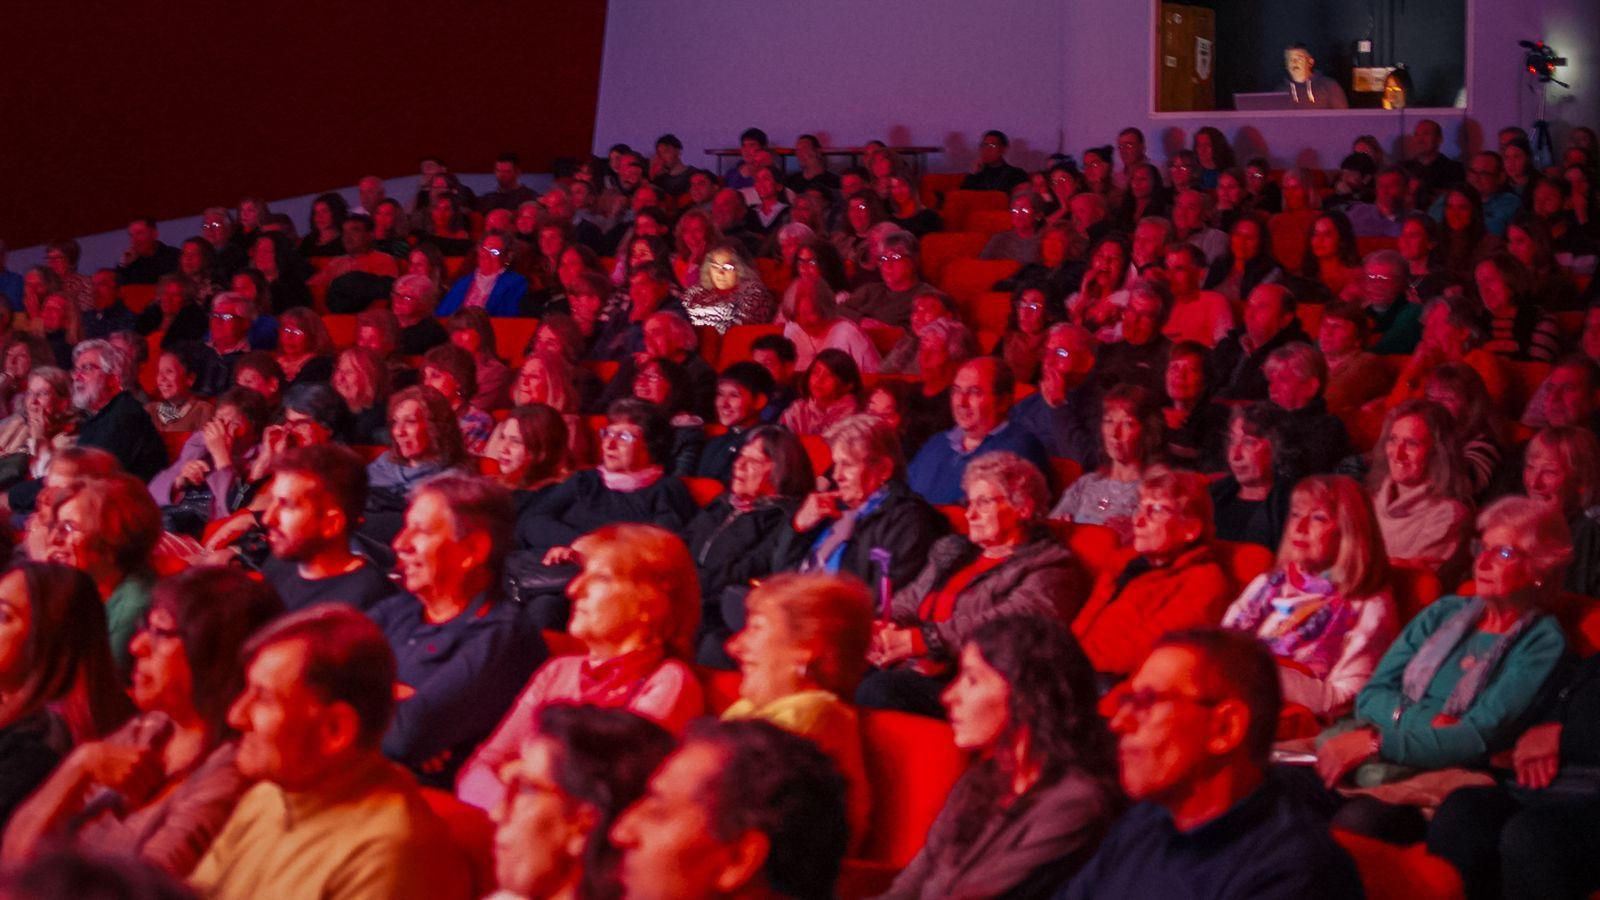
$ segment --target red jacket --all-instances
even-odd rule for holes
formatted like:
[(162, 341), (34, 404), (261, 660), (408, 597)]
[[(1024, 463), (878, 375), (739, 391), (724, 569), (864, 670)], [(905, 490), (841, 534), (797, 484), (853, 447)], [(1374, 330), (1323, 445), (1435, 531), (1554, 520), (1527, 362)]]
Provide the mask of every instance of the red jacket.
[(1217, 562), (1210, 545), (1202, 544), (1180, 555), (1168, 566), (1147, 569), (1127, 577), (1132, 566), (1145, 567), (1142, 556), (1134, 558), (1118, 575), (1103, 575), (1071, 626), (1096, 671), (1119, 675), (1129, 675), (1149, 653), (1155, 641), (1168, 632), (1197, 626), (1218, 625), (1238, 591), (1227, 571)]

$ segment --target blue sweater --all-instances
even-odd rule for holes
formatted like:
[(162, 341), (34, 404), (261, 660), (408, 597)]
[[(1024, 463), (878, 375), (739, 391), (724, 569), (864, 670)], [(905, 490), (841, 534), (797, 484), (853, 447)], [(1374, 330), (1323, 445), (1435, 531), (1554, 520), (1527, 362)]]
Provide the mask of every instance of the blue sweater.
[(908, 467), (908, 479), (911, 489), (931, 504), (940, 505), (960, 504), (964, 498), (961, 481), (967, 464), (973, 458), (996, 451), (1009, 451), (1034, 464), (1048, 480), (1050, 469), (1045, 449), (1035, 437), (1023, 429), (1006, 422), (988, 434), (973, 452), (962, 451), (963, 433), (960, 428), (954, 428), (935, 436), (924, 445)]

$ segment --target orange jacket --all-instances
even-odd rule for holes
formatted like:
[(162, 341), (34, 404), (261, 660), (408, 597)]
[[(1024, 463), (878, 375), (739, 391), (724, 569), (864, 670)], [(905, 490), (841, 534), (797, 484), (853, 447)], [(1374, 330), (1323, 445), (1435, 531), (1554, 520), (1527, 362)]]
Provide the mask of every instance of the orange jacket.
[[(1218, 625), (1238, 591), (1232, 579), (1217, 561), (1209, 545), (1201, 544), (1182, 554), (1168, 566), (1152, 568), (1124, 580), (1125, 568), (1116, 575), (1103, 575), (1071, 626), (1096, 671), (1127, 676), (1141, 663), (1157, 639), (1171, 631), (1205, 625)], [(1142, 557), (1137, 557), (1127, 565), (1143, 567)]]

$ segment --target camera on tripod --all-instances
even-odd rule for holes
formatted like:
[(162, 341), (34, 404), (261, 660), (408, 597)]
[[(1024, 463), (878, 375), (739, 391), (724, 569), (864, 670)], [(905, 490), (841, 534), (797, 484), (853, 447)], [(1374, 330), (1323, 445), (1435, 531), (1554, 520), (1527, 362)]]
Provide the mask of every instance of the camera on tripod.
[(1536, 76), (1541, 83), (1554, 83), (1565, 88), (1570, 86), (1554, 77), (1556, 67), (1568, 65), (1567, 58), (1559, 56), (1547, 45), (1542, 41), (1525, 41), (1519, 41), (1519, 45), (1527, 50), (1524, 62), (1527, 72)]

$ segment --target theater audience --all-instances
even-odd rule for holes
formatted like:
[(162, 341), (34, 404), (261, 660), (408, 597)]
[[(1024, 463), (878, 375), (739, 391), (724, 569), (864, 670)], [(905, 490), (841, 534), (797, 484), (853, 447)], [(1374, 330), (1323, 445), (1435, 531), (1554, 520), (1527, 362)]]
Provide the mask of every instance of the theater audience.
[(524, 508), (543, 492), (556, 486), (571, 473), (573, 454), (568, 433), (568, 418), (546, 404), (532, 403), (512, 408), (497, 426), (486, 448), (484, 459), (493, 462), (496, 472), (494, 480), (512, 492), (514, 503), (518, 509)]
[(446, 320), (450, 343), (469, 354), (474, 364), (476, 390), (470, 402), (475, 409), (491, 412), (509, 409), (512, 371), (506, 362), (498, 354), (492, 321), (487, 313), (479, 308), (468, 307), (458, 311)]
[(54, 455), (61, 450), (76, 445), (77, 420), (71, 404), (71, 378), (67, 372), (52, 366), (41, 366), (33, 369), (25, 378), (26, 390), (23, 395), (23, 409), (0, 422), (0, 477), (7, 487), (22, 480), (42, 477)]
[(1097, 671), (1109, 676), (1125, 676), (1135, 669), (1163, 633), (1220, 622), (1237, 589), (1212, 550), (1213, 531), (1210, 499), (1203, 476), (1179, 471), (1154, 471), (1141, 478), (1132, 525), (1132, 548), (1137, 554), (1118, 571), (1103, 574), (1072, 622), (1072, 629)]
[(241, 733), (235, 764), (242, 777), (255, 781), (194, 871), (190, 882), (207, 897), (239, 898), (309, 892), (330, 896), (349, 892), (400, 898), (464, 898), (470, 895), (468, 861), (449, 836), (448, 826), (431, 810), (410, 774), (382, 757), (379, 746), (393, 713), (396, 678), (395, 658), (377, 626), (357, 611), (341, 605), (319, 605), (280, 618), (252, 637), (245, 647), (245, 688), (228, 713), (228, 724)]
[(1099, 437), (1096, 418), (1095, 386), (1086, 381), (1094, 363), (1094, 339), (1086, 330), (1070, 323), (1056, 323), (1047, 332), (1036, 390), (1011, 407), (1009, 417), (1012, 423), (1030, 434), (1043, 446), (1050, 457), (1071, 459), (1081, 464), (1094, 461), (1098, 454)]
[(857, 288), (839, 308), (841, 314), (865, 326), (877, 324), (900, 328), (909, 327), (912, 304), (918, 294), (933, 287), (920, 279), (917, 238), (909, 233), (899, 232), (883, 237), (875, 264), (882, 281), (868, 283)]
[(1215, 291), (1231, 302), (1246, 300), (1262, 285), (1275, 284), (1285, 279), (1285, 272), (1273, 254), (1271, 235), (1263, 221), (1252, 215), (1242, 215), (1233, 224), (1230, 231), (1228, 252), (1213, 261), (1203, 285), (1206, 289)]
[[(877, 347), (856, 322), (840, 314), (833, 287), (825, 281), (801, 278), (794, 283), (785, 295), (785, 304), (779, 311), (784, 337), (793, 343), (797, 357), (796, 365), (806, 370), (822, 351), (833, 349), (846, 353), (863, 374), (877, 373), (883, 365)], [(913, 310), (913, 333), (917, 314)]]
[(422, 361), (422, 384), (443, 396), (454, 413), (465, 451), (470, 456), (480, 456), (494, 427), (492, 415), (472, 402), (478, 394), (475, 362), (469, 352), (452, 343), (436, 347), (425, 354)]
[(1167, 457), (1174, 466), (1202, 472), (1219, 472), (1226, 467), (1228, 407), (1213, 400), (1207, 365), (1207, 349), (1203, 344), (1186, 341), (1174, 345), (1168, 352), (1163, 385), (1166, 404), (1163, 409)]
[(1502, 465), (1504, 455), (1506, 424), (1484, 387), (1483, 382), (1474, 369), (1461, 363), (1446, 363), (1432, 370), (1425, 378), (1424, 397), (1442, 406), (1449, 412), (1459, 439), (1471, 493), (1474, 498), (1480, 498), (1496, 489), (1496, 483), (1503, 476)]
[(240, 651), (251, 634), (284, 610), (272, 589), (230, 568), (196, 568), (160, 582), (132, 644), (134, 663), (131, 695), (138, 714), (110, 736), (78, 745), (12, 818), (5, 834), (4, 858), (12, 862), (33, 858), (63, 838), (99, 852), (135, 855), (179, 877), (188, 875), (251, 784), (236, 768), (237, 734), (227, 723), (227, 712), (245, 683)]
[(263, 430), (269, 423), (272, 411), (263, 397), (250, 388), (236, 387), (220, 396), (213, 416), (186, 440), (173, 464), (155, 475), (149, 482), (149, 492), (157, 504), (169, 510), (164, 517), (169, 529), (194, 534), (202, 530), (205, 522), (226, 517), (237, 508), (242, 492), (250, 486), (249, 472), (259, 447)]
[(1487, 315), (1489, 337), (1484, 346), (1485, 350), (1513, 360), (1552, 361), (1559, 354), (1561, 347), (1554, 317), (1542, 310), (1530, 292), (1530, 277), (1525, 267), (1508, 253), (1501, 252), (1484, 258), (1473, 268), (1476, 293)]
[(1352, 860), (1335, 842), (1316, 810), (1275, 774), (1269, 764), (1280, 703), (1278, 675), (1271, 655), (1251, 637), (1208, 628), (1167, 635), (1145, 658), (1118, 697), (1110, 726), (1116, 736), (1121, 785), (1135, 805), (1113, 826), (1095, 854), (1057, 898), (1177, 896), (1203, 889), (1219, 896), (1282, 898), (1357, 898), (1365, 895)]
[(1118, 385), (1105, 392), (1099, 424), (1100, 445), (1097, 469), (1086, 472), (1065, 490), (1047, 517), (1078, 523), (1109, 526), (1125, 542), (1133, 532), (1132, 522), (1138, 505), (1139, 483), (1149, 470), (1160, 462), (1165, 440), (1163, 414), (1156, 395), (1136, 385)]
[[(1570, 535), (1559, 511), (1536, 501), (1513, 497), (1496, 501), (1478, 517), (1478, 534), (1483, 546), (1473, 565), (1475, 595), (1442, 597), (1420, 611), (1383, 656), (1355, 703), (1355, 719), (1324, 734), (1318, 749), (1317, 773), (1331, 789), (1350, 784), (1369, 786), (1391, 784), (1425, 772), (1451, 767), (1485, 768), (1491, 755), (1512, 748), (1529, 712), (1565, 650), (1567, 642), (1551, 611), (1570, 553)], [(1333, 825), (1401, 844), (1423, 839), (1425, 823), (1417, 807), (1368, 795), (1348, 799), (1335, 814)]]
[(652, 720), (678, 735), (705, 708), (701, 688), (688, 666), (700, 602), (693, 563), (682, 541), (659, 526), (624, 524), (605, 526), (580, 538), (570, 550), (583, 568), (567, 589), (573, 605), (569, 633), (586, 648), (582, 655), (555, 656), (539, 668), (495, 730), (462, 768), (456, 793), (467, 802), (488, 810), (503, 794), (495, 773), (518, 755), (532, 732), (538, 709), (551, 703), (579, 703), (627, 710)]
[(961, 476), (968, 533), (947, 535), (934, 542), (917, 577), (894, 594), (875, 629), (868, 661), (875, 667), (856, 693), (856, 703), (869, 707), (899, 709), (936, 717), (943, 713), (938, 696), (949, 681), (963, 644), (974, 629), (997, 617), (1014, 613), (1069, 622), (1087, 592), (1080, 565), (1044, 525), (1043, 513), (1050, 499), (1043, 475), (1031, 463), (1012, 453), (996, 451), (974, 457)]
[(1328, 378), (1326, 361), (1316, 346), (1306, 343), (1292, 343), (1280, 347), (1269, 355), (1263, 368), (1268, 384), (1268, 407), (1277, 419), (1284, 434), (1282, 467), (1292, 481), (1306, 475), (1327, 473), (1350, 452), (1349, 439), (1343, 422), (1329, 411), (1323, 394)]
[(1065, 627), (1058, 622), (1007, 613), (980, 623), (962, 642), (959, 673), (943, 695), (957, 747), (978, 753), (978, 760), (953, 787), (922, 848), (882, 897), (1041, 896), (1079, 871), (1096, 850), (1124, 803), (1117, 781), (1114, 740), (1093, 707), (1097, 695), (1093, 670)]
[(1206, 271), (1207, 261), (1203, 251), (1192, 243), (1168, 246), (1163, 258), (1167, 286), (1173, 296), (1171, 307), (1161, 331), (1162, 335), (1175, 344), (1185, 340), (1196, 342), (1209, 349), (1225, 338), (1234, 326), (1234, 312), (1226, 297), (1215, 291), (1202, 289), (1201, 284)]
[(1423, 338), (1396, 379), (1387, 402), (1392, 408), (1405, 400), (1425, 396), (1425, 382), (1428, 374), (1448, 363), (1464, 363), (1477, 373), (1492, 401), (1497, 405), (1503, 402), (1509, 389), (1510, 380), (1502, 360), (1483, 345), (1486, 337), (1485, 326), (1473, 302), (1465, 297), (1446, 294), (1430, 300), (1423, 311)]

